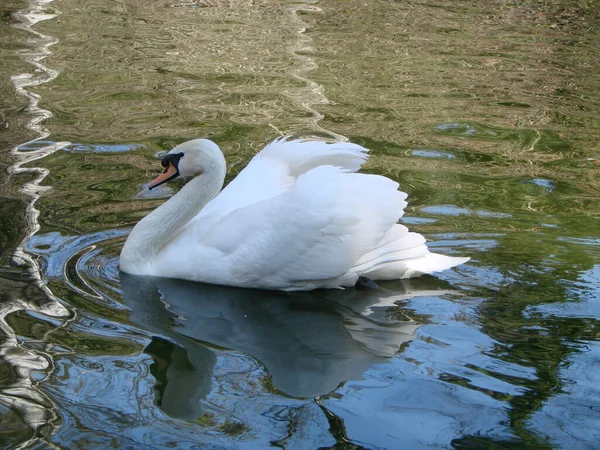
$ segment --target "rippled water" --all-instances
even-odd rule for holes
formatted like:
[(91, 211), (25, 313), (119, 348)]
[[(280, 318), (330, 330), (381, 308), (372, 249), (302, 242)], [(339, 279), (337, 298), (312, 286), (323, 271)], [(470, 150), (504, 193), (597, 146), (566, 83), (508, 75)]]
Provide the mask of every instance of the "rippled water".
[[(339, 449), (492, 448), (598, 448), (600, 333), (600, 76), (600, 17), (594, 1), (375, 1), (167, 0), (153, 3), (134, 0), (5, 0), (0, 7), (0, 261), (0, 443), (3, 448), (335, 448)], [(202, 136), (216, 140), (226, 152), (231, 178), (261, 146), (278, 135), (295, 133), (347, 139), (373, 150), (366, 170), (395, 178), (410, 195), (404, 223), (427, 236), (436, 252), (473, 257), (469, 263), (435, 277), (385, 283), (378, 291), (329, 291), (289, 294), (235, 289), (162, 279), (127, 277), (118, 272), (118, 254), (129, 230), (142, 216), (164, 201), (177, 186), (150, 193), (143, 187), (159, 169), (157, 155), (185, 140)]]

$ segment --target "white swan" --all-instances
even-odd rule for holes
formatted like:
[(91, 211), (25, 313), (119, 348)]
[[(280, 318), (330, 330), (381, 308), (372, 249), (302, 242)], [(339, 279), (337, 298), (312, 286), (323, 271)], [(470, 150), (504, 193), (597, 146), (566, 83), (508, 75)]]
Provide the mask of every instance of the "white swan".
[(366, 160), (368, 150), (358, 145), (344, 142), (329, 144), (318, 141), (289, 140), (284, 138), (272, 142), (253, 158), (245, 169), (220, 193), (226, 173), (226, 164), (222, 152), (214, 142), (204, 139), (188, 141), (172, 149), (162, 161), (165, 171), (149, 185), (150, 189), (180, 175), (192, 178), (178, 193), (139, 222), (130, 234), (120, 254), (120, 269), (125, 273), (184, 279), (231, 286), (286, 290), (304, 290), (353, 286), (361, 275), (375, 280), (407, 278), (444, 270), (466, 262), (469, 258), (446, 256), (429, 252), (422, 236), (397, 223), (405, 207), (407, 194), (397, 191), (399, 184), (383, 176), (355, 173)]

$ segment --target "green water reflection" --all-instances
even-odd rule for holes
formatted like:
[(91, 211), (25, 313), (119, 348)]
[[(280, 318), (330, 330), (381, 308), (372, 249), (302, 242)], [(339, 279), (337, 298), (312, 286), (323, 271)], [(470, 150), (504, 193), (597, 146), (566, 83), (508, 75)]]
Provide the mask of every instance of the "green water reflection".
[[(72, 448), (146, 447), (213, 448), (595, 448), (600, 438), (595, 423), (600, 406), (597, 371), (600, 306), (600, 227), (599, 8), (588, 1), (463, 2), (317, 1), (167, 0), (163, 2), (58, 0), (8, 1), (0, 7), (0, 169), (0, 236), (3, 356), (0, 366), (0, 413), (4, 427), (0, 437), (9, 447), (25, 441), (30, 448), (52, 444)], [(143, 187), (160, 169), (157, 156), (181, 142), (201, 136), (215, 140), (226, 152), (230, 180), (266, 142), (284, 133), (348, 139), (372, 149), (366, 171), (396, 179), (410, 196), (404, 223), (428, 237), (436, 251), (473, 257), (469, 264), (435, 278), (386, 284), (377, 296), (345, 292), (292, 297), (154, 281), (128, 282), (119, 278), (116, 260), (127, 230), (170, 195), (178, 185), (150, 193)], [(43, 286), (12, 253), (32, 230), (37, 233), (23, 244), (43, 274)], [(40, 190), (22, 188), (35, 185), (38, 167), (48, 170)], [(39, 193), (37, 219), (28, 206)], [(9, 169), (20, 162), (31, 171)]]

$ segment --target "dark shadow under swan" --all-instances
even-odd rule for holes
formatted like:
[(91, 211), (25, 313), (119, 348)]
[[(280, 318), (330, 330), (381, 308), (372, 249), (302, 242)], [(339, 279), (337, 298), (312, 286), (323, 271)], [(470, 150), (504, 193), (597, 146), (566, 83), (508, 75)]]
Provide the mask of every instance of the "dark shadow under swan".
[(372, 312), (378, 309), (387, 309), (397, 301), (421, 295), (440, 295), (448, 291), (439, 290), (443, 282), (434, 278), (420, 279), (416, 290), (406, 281), (407, 289), (390, 291), (383, 288), (364, 292), (351, 289), (342, 291), (316, 291), (308, 293), (291, 293), (235, 288), (163, 278), (134, 276), (121, 273), (121, 284), (126, 305), (131, 308), (131, 320), (156, 334), (145, 351), (155, 359), (152, 371), (157, 380), (160, 407), (171, 416), (192, 420), (202, 415), (201, 400), (210, 392), (212, 376), (217, 356), (211, 346), (240, 351), (253, 357), (265, 366), (276, 389), (292, 397), (309, 398), (329, 394), (345, 381), (360, 379), (363, 373), (375, 364), (384, 363), (399, 350), (403, 344), (413, 339), (419, 324), (412, 320), (392, 320)]

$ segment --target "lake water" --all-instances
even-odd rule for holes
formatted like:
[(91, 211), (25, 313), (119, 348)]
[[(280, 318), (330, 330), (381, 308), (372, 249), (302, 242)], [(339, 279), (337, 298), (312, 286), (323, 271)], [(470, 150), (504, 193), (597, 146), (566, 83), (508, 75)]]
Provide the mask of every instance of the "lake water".
[[(0, 380), (0, 443), (2, 448), (58, 448), (393, 449), (597, 449), (600, 443), (600, 176), (600, 17), (597, 2), (568, 0), (424, 1), (120, 0), (3, 0), (0, 6)], [(224, 149), (232, 178), (267, 141), (284, 134), (313, 135), (361, 143), (373, 152), (365, 171), (393, 177), (410, 196), (403, 223), (426, 236), (436, 252), (472, 257), (471, 262), (435, 277), (385, 283), (376, 291), (347, 290), (289, 294), (233, 289), (162, 279), (142, 279), (118, 274), (118, 254), (131, 226), (175, 191), (181, 183), (149, 193), (143, 186), (160, 171), (158, 156), (178, 143), (197, 137), (210, 137)]]

